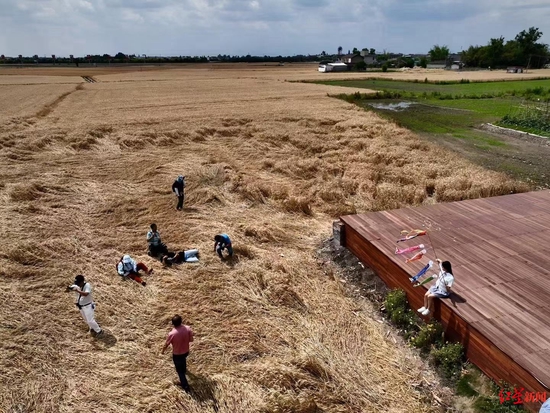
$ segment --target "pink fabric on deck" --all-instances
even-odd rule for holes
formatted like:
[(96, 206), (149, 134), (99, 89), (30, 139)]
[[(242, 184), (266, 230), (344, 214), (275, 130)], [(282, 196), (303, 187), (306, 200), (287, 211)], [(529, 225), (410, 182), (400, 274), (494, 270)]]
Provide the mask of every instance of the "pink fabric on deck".
[(395, 253), (397, 255), (401, 254), (405, 254), (423, 249), (424, 248), (424, 244), (419, 244), (419, 245), (406, 248), (402, 249), (396, 248)]

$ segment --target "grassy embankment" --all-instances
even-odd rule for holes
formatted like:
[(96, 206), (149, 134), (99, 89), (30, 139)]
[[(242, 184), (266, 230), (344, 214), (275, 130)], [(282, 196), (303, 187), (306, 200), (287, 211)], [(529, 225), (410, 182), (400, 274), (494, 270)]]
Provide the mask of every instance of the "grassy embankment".
[[(386, 98), (415, 101), (427, 106), (414, 106), (411, 111), (392, 112), (390, 117), (402, 125), (418, 132), (441, 133), (450, 133), (461, 139), (473, 139), (478, 138), (483, 144), (484, 138), (478, 134), (463, 133), (472, 128), (486, 122), (499, 123), (505, 116), (524, 117), (525, 102), (533, 102), (537, 104), (550, 100), (550, 79), (490, 82), (444, 82), (434, 83), (369, 79), (367, 80), (334, 81), (320, 82), (329, 85), (371, 89), (384, 91), (374, 99), (378, 100)], [(502, 126), (550, 137), (550, 131), (540, 127), (540, 125), (516, 124), (510, 122)], [(433, 106), (441, 108), (438, 112)], [(459, 111), (451, 109), (463, 109)]]
[[(438, 83), (369, 79), (365, 80), (335, 81), (319, 82), (328, 85), (362, 88), (380, 91), (375, 94), (343, 94), (338, 97), (370, 110), (411, 130), (430, 140), (437, 142), (459, 152), (471, 160), (491, 169), (506, 172), (516, 178), (533, 181), (539, 186), (548, 186), (549, 171), (544, 159), (548, 151), (548, 147), (543, 147), (538, 143), (521, 142), (506, 136), (481, 130), (480, 126), (486, 123), (492, 123), (550, 137), (550, 132), (533, 127), (500, 123), (504, 117), (525, 119), (532, 106), (538, 105), (545, 110), (550, 94), (550, 80), (535, 80), (487, 82), (442, 82)], [(413, 104), (404, 110), (388, 110), (384, 105), (399, 102), (409, 102)]]

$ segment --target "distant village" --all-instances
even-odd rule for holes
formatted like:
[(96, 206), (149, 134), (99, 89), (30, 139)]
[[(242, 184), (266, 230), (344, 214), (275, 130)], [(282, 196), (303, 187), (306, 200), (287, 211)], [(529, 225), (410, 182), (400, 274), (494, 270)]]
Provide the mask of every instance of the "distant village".
[(419, 67), (431, 69), (441, 69), (462, 70), (465, 66), (461, 59), (461, 53), (445, 53), (447, 58), (441, 59), (433, 60), (430, 54), (422, 54), (384, 53), (376, 53), (375, 49), (369, 49), (365, 48), (361, 50), (355, 49), (344, 55), (339, 47), (338, 53), (331, 58), (325, 54), (319, 56), (322, 60), (320, 61), (318, 71), (323, 72), (346, 71), (352, 70), (363, 71), (368, 69), (409, 68)]

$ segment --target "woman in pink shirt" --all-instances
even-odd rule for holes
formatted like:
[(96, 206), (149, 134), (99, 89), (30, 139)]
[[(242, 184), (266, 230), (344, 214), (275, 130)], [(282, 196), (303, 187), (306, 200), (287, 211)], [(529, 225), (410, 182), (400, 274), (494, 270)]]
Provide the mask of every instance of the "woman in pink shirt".
[(181, 387), (187, 392), (190, 392), (190, 387), (186, 378), (186, 359), (189, 353), (189, 348), (190, 344), (193, 340), (193, 333), (190, 327), (182, 324), (182, 319), (180, 315), (175, 315), (172, 319), (172, 324), (174, 327), (167, 336), (166, 342), (162, 350), (163, 355), (168, 347), (172, 344), (173, 361), (180, 380)]

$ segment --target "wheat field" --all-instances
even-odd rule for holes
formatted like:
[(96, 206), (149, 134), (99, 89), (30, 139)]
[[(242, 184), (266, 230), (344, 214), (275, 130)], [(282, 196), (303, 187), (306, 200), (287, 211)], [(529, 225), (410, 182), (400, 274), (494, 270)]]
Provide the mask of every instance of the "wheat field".
[[(2, 86), (14, 104), (0, 103), (0, 236), (3, 241), (0, 256), (0, 411), (5, 412), (300, 412), (438, 412), (419, 384), (437, 379), (412, 350), (389, 339), (386, 326), (376, 321), (374, 305), (345, 296), (339, 280), (320, 262), (316, 252), (331, 233), (331, 220), (342, 214), (526, 191), (528, 186), (472, 164), (371, 113), (327, 96), (338, 87), (285, 82), (303, 76), (303, 68), (235, 67), (213, 69), (191, 66), (178, 69), (97, 74), (98, 83), (45, 86), (18, 85)], [(169, 355), (159, 355), (173, 314), (179, 313), (194, 330), (195, 338), (188, 361), (192, 398), (173, 385), (176, 375)], [(157, 222), (164, 241), (174, 249), (200, 248), (201, 262), (166, 269), (146, 255), (145, 234), (150, 223)], [(65, 288), (81, 272), (93, 286), (97, 320), (107, 333), (101, 339), (92, 338)], [(155, 269), (145, 288), (134, 282), (120, 280), (115, 271), (116, 261), (126, 252)], [(222, 263), (212, 250), (215, 233), (227, 232), (234, 241), (236, 260)], [(187, 175), (186, 210), (177, 213), (170, 185), (179, 173)]]

